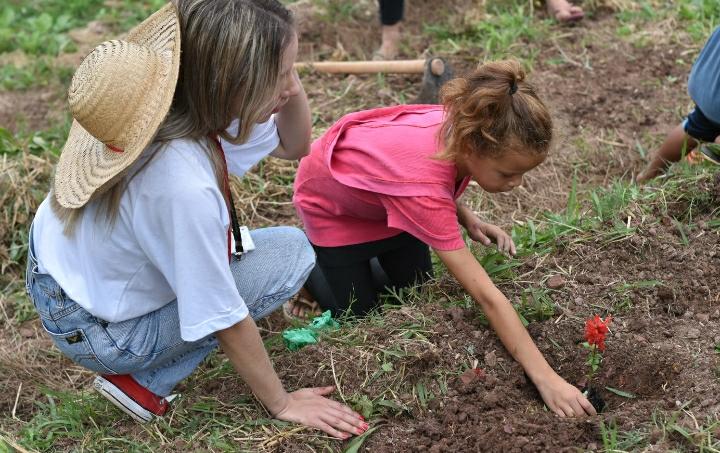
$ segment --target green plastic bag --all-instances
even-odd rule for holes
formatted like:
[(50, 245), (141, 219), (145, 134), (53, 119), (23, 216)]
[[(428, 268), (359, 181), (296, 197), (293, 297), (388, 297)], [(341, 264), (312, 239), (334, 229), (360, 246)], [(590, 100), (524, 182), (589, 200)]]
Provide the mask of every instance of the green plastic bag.
[(290, 351), (295, 351), (309, 344), (314, 344), (318, 342), (318, 336), (317, 332), (323, 330), (333, 330), (339, 328), (339, 323), (333, 319), (330, 311), (328, 310), (312, 320), (308, 327), (302, 328), (288, 329), (284, 331), (282, 335), (285, 343)]
[(282, 334), (285, 344), (290, 351), (295, 351), (309, 344), (315, 344), (318, 340), (315, 332), (308, 328), (297, 328), (295, 329), (287, 329)]
[(309, 326), (310, 329), (317, 330), (331, 329), (333, 330), (339, 328), (339, 323), (332, 318), (331, 311), (327, 310), (319, 316), (314, 318)]

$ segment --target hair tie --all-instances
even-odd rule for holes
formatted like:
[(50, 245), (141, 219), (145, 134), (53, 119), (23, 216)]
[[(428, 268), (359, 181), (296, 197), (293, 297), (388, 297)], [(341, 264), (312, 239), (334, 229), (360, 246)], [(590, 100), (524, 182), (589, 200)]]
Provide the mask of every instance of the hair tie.
[(511, 82), (509, 94), (512, 95), (514, 95), (517, 91), (518, 90), (518, 86), (516, 80), (512, 79), (514, 80)]

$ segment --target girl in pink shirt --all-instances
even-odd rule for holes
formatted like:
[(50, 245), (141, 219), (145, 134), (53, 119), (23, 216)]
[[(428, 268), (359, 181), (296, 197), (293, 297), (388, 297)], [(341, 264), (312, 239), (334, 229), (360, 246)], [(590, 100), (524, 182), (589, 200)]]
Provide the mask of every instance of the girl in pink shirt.
[[(295, 183), (294, 203), (317, 254), (317, 264), (305, 286), (304, 295), (317, 301), (322, 308), (340, 312), (348, 310), (361, 315), (378, 306), (378, 297), (383, 289), (395, 290), (426, 280), (433, 272), (429, 250), (430, 246), (453, 275), (479, 304), (503, 343), (533, 381), (549, 408), (561, 416), (577, 416), (596, 412), (580, 391), (554, 372), (535, 345), (508, 300), (495, 286), (463, 241), (458, 223), (465, 228), (470, 238), (488, 245), (494, 240), (500, 250), (514, 255), (515, 246), (509, 235), (496, 226), (484, 222), (457, 200), (471, 179), (488, 192), (505, 192), (521, 185), (524, 174), (545, 160), (552, 138), (552, 121), (545, 106), (525, 79), (525, 73), (516, 61), (501, 61), (484, 64), (467, 76), (449, 81), (442, 91), (443, 105), (405, 105), (352, 113), (342, 118), (312, 145), (311, 153), (301, 161)], [(296, 315), (302, 311), (297, 303), (289, 307)], [(388, 281), (381, 283), (377, 277), (381, 272)]]

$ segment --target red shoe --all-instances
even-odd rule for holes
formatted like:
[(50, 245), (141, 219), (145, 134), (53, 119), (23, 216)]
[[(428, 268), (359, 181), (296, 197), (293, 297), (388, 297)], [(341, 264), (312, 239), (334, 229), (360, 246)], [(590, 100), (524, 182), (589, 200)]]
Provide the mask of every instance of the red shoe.
[(169, 407), (169, 403), (176, 395), (166, 398), (158, 396), (139, 384), (130, 374), (123, 375), (101, 375), (96, 377), (94, 383), (94, 388), (120, 409), (139, 422), (144, 423), (151, 421), (156, 416), (161, 416), (165, 414)]

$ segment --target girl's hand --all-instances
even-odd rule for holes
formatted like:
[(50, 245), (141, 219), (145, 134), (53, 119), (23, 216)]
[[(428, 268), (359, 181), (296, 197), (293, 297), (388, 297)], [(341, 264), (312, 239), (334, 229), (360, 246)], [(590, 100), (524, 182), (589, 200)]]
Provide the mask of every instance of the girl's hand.
[(551, 376), (536, 384), (538, 390), (549, 409), (561, 417), (570, 417), (590, 415), (596, 415), (596, 411), (592, 405), (577, 387), (570, 384), (557, 374), (553, 372)]
[(497, 245), (498, 250), (504, 253), (512, 255), (516, 255), (516, 247), (510, 236), (497, 226), (487, 223), (481, 221), (477, 216), (473, 215), (472, 218), (466, 218), (465, 226), (469, 237), (474, 240), (488, 246), (494, 241)]
[(305, 388), (289, 393), (285, 407), (276, 414), (275, 418), (286, 421), (294, 422), (319, 429), (334, 437), (345, 440), (353, 435), (359, 435), (365, 432), (369, 426), (360, 415), (345, 405), (333, 400), (323, 397), (334, 391), (334, 386), (329, 387)]

